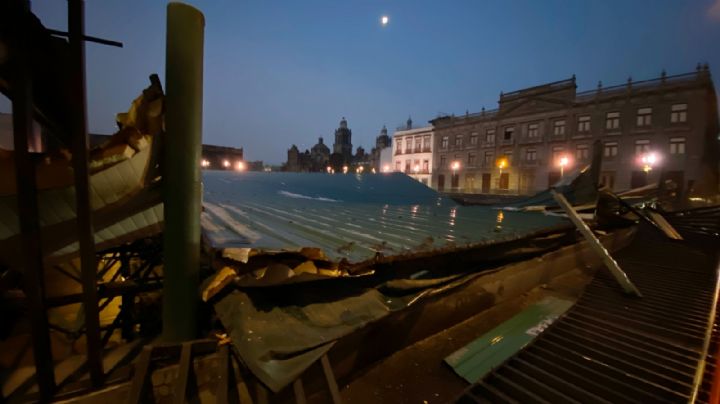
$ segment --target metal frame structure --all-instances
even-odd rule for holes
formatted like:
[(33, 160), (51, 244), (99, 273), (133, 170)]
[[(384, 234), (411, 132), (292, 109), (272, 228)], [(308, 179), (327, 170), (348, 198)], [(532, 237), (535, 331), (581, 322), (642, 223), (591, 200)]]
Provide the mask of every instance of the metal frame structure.
[[(135, 297), (138, 293), (160, 289), (162, 279), (153, 269), (162, 262), (162, 242), (160, 238), (139, 240), (123, 246), (100, 252), (95, 251), (94, 232), (89, 195), (89, 173), (88, 164), (89, 144), (87, 128), (85, 65), (85, 41), (121, 47), (122, 43), (84, 35), (84, 0), (68, 0), (68, 32), (47, 30), (51, 35), (67, 37), (69, 42), (71, 99), (70, 135), (76, 197), (77, 232), (81, 269), (79, 277), (61, 266), (47, 267), (43, 261), (36, 181), (35, 168), (28, 146), (34, 118), (33, 85), (31, 74), (30, 41), (31, 34), (28, 26), (21, 23), (16, 37), (10, 39), (13, 51), (11, 85), (16, 176), (22, 259), (24, 298), (30, 317), (33, 354), (36, 371), (34, 377), (24, 382), (6, 398), (30, 398), (45, 402), (49, 401), (60, 392), (80, 391), (102, 387), (111, 369), (103, 369), (103, 351), (114, 332), (120, 328), (122, 338), (129, 340), (135, 339), (138, 319), (134, 314)], [(57, 380), (50, 339), (51, 330), (58, 331), (74, 339), (85, 336), (87, 343), (87, 357), (84, 365), (64, 380)], [(84, 324), (76, 330), (69, 330), (48, 321), (48, 310), (81, 302), (84, 312)], [(45, 271), (53, 269), (82, 285), (82, 292), (48, 298), (45, 283)], [(110, 325), (100, 327), (99, 315), (116, 296), (122, 299), (121, 309)], [(108, 282), (102, 282), (103, 276), (120, 264)], [(26, 395), (26, 391), (36, 382), (39, 393)], [(88, 372), (90, 377), (90, 385), (80, 380)], [(22, 4), (26, 12), (30, 12), (29, 1)]]

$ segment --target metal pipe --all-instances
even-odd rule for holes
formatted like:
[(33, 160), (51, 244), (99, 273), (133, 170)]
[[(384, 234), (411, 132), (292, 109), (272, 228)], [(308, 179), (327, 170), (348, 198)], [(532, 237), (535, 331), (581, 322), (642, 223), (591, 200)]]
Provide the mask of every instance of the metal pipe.
[[(111, 46), (118, 47), (122, 48), (124, 43), (115, 41), (102, 38), (85, 35), (83, 37), (84, 41), (97, 43), (99, 44)], [(57, 30), (51, 29), (46, 29), (51, 35), (63, 37), (69, 37), (69, 33)]]
[(642, 295), (627, 275), (619, 266), (615, 260), (611, 257), (609, 253), (592, 232), (592, 231), (583, 221), (564, 196), (564, 195), (558, 192), (554, 189), (551, 189), (551, 193), (556, 201), (565, 212), (576, 227), (585, 238), (593, 250), (600, 255), (603, 261), (613, 276), (623, 289), (625, 293), (632, 294), (638, 297), (642, 297)]
[(87, 343), (87, 360), (92, 386), (97, 387), (102, 386), (104, 377), (97, 292), (97, 263), (95, 253), (94, 229), (92, 219), (92, 208), (90, 202), (89, 167), (89, 142), (87, 129), (85, 64), (84, 23), (84, 0), (68, 0), (68, 23), (72, 94), (73, 98), (71, 122), (72, 154), (75, 188), (77, 231), (80, 253), (84, 316), (86, 330), (85, 334)]
[(166, 61), (166, 104), (163, 170), (164, 222), (164, 281), (163, 304), (163, 339), (169, 342), (180, 342), (196, 338), (196, 314), (198, 301), (200, 240), (201, 191), (200, 170), (202, 123), (204, 17), (202, 13), (189, 5), (172, 2), (167, 6)]

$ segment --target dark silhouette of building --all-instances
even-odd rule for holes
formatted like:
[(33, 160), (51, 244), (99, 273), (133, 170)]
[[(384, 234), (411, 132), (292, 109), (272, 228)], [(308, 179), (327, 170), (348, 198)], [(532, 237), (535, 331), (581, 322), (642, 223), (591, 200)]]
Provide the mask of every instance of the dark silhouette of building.
[(333, 148), (333, 152), (342, 155), (344, 160), (344, 164), (350, 164), (352, 161), (352, 131), (348, 127), (345, 117), (343, 117), (340, 122), (340, 126), (335, 130), (335, 142)]
[(202, 145), (202, 151), (201, 166), (206, 169), (225, 170), (235, 170), (239, 169), (244, 170), (246, 169), (245, 163), (243, 157), (244, 153), (243, 148), (237, 148), (213, 145)]
[[(388, 134), (387, 128), (384, 124), (379, 134), (376, 139), (375, 147), (371, 151), (369, 165), (378, 172), (382, 172), (384, 170), (382, 169), (381, 154), (383, 149), (390, 148), (392, 144), (391, 138)], [(387, 162), (388, 164), (391, 162)]]

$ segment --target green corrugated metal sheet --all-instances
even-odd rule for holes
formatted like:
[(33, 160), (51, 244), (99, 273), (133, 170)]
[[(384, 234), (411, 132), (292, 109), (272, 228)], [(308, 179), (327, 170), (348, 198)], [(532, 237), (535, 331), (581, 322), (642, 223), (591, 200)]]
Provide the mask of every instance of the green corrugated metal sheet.
[(552, 297), (548, 297), (526, 309), (517, 315), (485, 334), (481, 337), (445, 358), (445, 362), (449, 364), (456, 373), (471, 383), (475, 383), (495, 368), (519, 351), (529, 343), (557, 318), (564, 313), (572, 306), (572, 302)]
[(403, 174), (372, 174), (242, 173), (223, 171), (206, 171), (203, 178), (204, 190), (203, 234), (211, 246), (217, 249), (232, 247), (245, 247), (269, 250), (291, 249), (303, 247), (320, 247), (331, 260), (356, 263), (371, 259), (380, 254), (386, 257), (467, 247), (495, 240), (513, 239), (538, 230), (563, 224), (565, 219), (547, 216), (538, 213), (504, 212), (481, 206), (461, 206)]

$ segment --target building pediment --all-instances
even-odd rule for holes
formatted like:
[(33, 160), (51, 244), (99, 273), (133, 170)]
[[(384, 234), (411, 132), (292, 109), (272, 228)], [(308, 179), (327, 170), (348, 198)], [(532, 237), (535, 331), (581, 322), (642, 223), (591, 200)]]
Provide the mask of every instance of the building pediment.
[(498, 116), (503, 118), (508, 117), (528, 115), (539, 113), (548, 112), (560, 109), (567, 108), (572, 106), (572, 102), (566, 99), (557, 99), (550, 97), (541, 97), (539, 96), (515, 101), (511, 103), (501, 106)]

